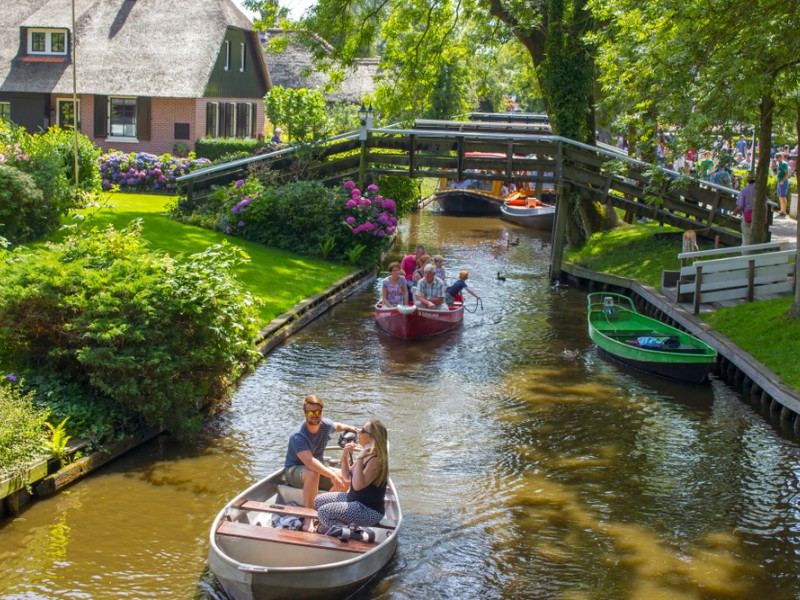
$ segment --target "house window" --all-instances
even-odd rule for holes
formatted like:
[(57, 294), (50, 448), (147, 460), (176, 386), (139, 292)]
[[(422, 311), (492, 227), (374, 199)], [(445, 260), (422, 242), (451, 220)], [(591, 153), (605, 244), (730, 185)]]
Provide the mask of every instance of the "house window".
[(241, 42), (240, 47), (241, 53), (240, 68), (240, 72), (245, 72), (246, 68), (246, 44)]
[(3, 119), (9, 121), (11, 120), (11, 107), (10, 102), (0, 102), (0, 119)]
[(132, 138), (136, 138), (137, 134), (137, 103), (136, 98), (124, 97), (109, 97), (109, 133), (111, 137)]
[(211, 102), (207, 104), (206, 113), (206, 137), (215, 138), (219, 137), (219, 120), (218, 115), (219, 105), (215, 102)]
[(28, 29), (28, 53), (34, 55), (48, 55), (65, 56), (67, 53), (67, 46), (66, 42), (67, 36), (66, 30), (34, 29)]
[(231, 67), (231, 43), (229, 40), (225, 40), (225, 61), (224, 70), (229, 71)]
[(257, 130), (257, 119), (258, 115), (257, 110), (257, 103), (250, 103), (250, 115), (251, 137), (257, 138), (258, 131)]
[[(64, 99), (58, 99), (57, 102), (58, 106), (57, 113), (57, 125), (62, 128), (72, 128), (75, 124), (76, 112), (72, 100)], [(77, 119), (79, 131), (80, 129), (80, 101), (78, 101), (78, 119)]]
[(221, 131), (223, 137), (233, 138), (236, 137), (236, 104), (231, 102), (224, 103), (224, 126)]

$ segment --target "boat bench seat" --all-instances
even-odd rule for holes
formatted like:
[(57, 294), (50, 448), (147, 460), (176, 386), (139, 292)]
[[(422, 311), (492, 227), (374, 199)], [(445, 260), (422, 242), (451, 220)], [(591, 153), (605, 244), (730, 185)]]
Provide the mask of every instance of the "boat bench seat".
[[(233, 508), (248, 511), (254, 511), (293, 516), (304, 518), (318, 518), (317, 510), (298, 506), (293, 506), (271, 503), (247, 500), (243, 500), (233, 505)], [(391, 530), (396, 529), (396, 526), (384, 520), (374, 527), (378, 527)]]
[(217, 529), (218, 535), (262, 541), (281, 543), (361, 554), (376, 548), (376, 544), (353, 540), (345, 542), (336, 538), (322, 534), (260, 526), (235, 522), (223, 521)]

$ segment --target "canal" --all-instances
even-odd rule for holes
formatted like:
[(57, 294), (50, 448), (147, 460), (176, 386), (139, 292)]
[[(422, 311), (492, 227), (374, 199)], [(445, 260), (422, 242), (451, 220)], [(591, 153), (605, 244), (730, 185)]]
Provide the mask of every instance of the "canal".
[(406, 515), (396, 556), (377, 580), (360, 592), (358, 598), (463, 598), (625, 599), (796, 598), (800, 595), (799, 456), (795, 441), (785, 439), (719, 380), (701, 388), (675, 385), (628, 371), (599, 357), (586, 337), (585, 293), (574, 289), (552, 290), (547, 276), (549, 241), (496, 219), (454, 218), (425, 212), (410, 218), (398, 243), (401, 251), (419, 243), (444, 256), (449, 278), (468, 268), (472, 287), (483, 297), (484, 308), (466, 316), (462, 329), (425, 342), (405, 343), (376, 332), (371, 308), (377, 292), (371, 289), (345, 301), (279, 347), (240, 386), (229, 403), (214, 415), (202, 437), (185, 444), (164, 437), (126, 456), (55, 497), (29, 506), (19, 517), (0, 523), (0, 596), (4, 598), (224, 598), (206, 567), (208, 528), (215, 514), (233, 494), (281, 465), (289, 432), (301, 421), (301, 398), (312, 392), (325, 398), (328, 417), (356, 425), (375, 415), (388, 424), (392, 449), (392, 471)]

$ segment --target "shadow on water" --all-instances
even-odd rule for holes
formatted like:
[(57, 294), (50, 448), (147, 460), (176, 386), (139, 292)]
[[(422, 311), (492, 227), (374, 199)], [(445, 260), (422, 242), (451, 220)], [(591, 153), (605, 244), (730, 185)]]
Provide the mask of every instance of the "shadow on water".
[(424, 212), (407, 220), (395, 251), (398, 258), (419, 242), (443, 256), (451, 279), (460, 268), (470, 270), (469, 283), (484, 299), (484, 309), (465, 316), (463, 327), (442, 336), (415, 342), (398, 341), (375, 330), (373, 309), (377, 288), (351, 297), (277, 348), (239, 387), (199, 439), (184, 444), (166, 437), (135, 451), (53, 499), (37, 503), (4, 527), (0, 536), (0, 596), (7, 598), (91, 597), (96, 598), (224, 598), (206, 567), (208, 528), (216, 512), (237, 492), (282, 464), (289, 434), (301, 421), (302, 397), (311, 392), (325, 397), (327, 417), (353, 424), (377, 415), (390, 427), (392, 470), (405, 516), (396, 554), (381, 575), (358, 592), (356, 598), (635, 598), (750, 598), (756, 593), (781, 600), (798, 597), (800, 490), (797, 446), (779, 435), (718, 379), (707, 386), (683, 386), (629, 371), (600, 357), (586, 333), (585, 294), (576, 289), (552, 290), (548, 277), (549, 241), (495, 218), (456, 218)]

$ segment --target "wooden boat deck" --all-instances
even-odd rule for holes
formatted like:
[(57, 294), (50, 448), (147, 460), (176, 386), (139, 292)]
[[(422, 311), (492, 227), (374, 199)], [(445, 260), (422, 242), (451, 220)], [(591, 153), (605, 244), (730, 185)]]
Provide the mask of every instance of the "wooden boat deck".
[(367, 543), (355, 540), (342, 541), (337, 538), (316, 533), (275, 528), (229, 521), (223, 521), (217, 530), (218, 535), (278, 543), (288, 544), (354, 553), (365, 553), (377, 547), (376, 543)]

